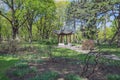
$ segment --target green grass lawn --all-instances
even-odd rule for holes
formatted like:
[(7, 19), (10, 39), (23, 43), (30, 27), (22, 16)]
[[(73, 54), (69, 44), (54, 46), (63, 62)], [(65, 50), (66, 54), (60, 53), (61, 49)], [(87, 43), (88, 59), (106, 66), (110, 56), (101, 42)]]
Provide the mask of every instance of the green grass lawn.
[(10, 56), (0, 56), (0, 80), (9, 80), (6, 76), (6, 71), (18, 61), (18, 59), (16, 58), (14, 58)]
[(114, 54), (120, 57), (120, 48), (118, 48), (115, 44), (111, 45), (111, 46), (107, 44), (102, 44), (104, 45), (100, 45), (99, 47), (101, 50), (101, 52), (106, 52), (112, 54)]

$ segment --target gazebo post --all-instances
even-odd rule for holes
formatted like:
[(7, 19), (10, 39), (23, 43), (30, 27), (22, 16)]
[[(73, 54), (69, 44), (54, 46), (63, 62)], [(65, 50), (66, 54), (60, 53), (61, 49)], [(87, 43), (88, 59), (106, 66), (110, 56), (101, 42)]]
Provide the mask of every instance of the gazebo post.
[(71, 46), (71, 35), (69, 33), (68, 37), (69, 35), (68, 42), (69, 40), (68, 45), (69, 46)]
[(60, 46), (64, 45), (63, 35), (59, 35), (60, 40), (58, 44)]
[(66, 34), (66, 43), (68, 44), (68, 39), (67, 38), (68, 38)]
[(67, 35), (67, 45), (69, 42), (69, 35)]
[(62, 35), (60, 35), (60, 43), (62, 43)]
[(71, 42), (71, 34), (70, 36), (70, 44)]
[(60, 43), (60, 35), (58, 35), (58, 43)]
[(64, 35), (62, 35), (62, 42), (64, 45)]

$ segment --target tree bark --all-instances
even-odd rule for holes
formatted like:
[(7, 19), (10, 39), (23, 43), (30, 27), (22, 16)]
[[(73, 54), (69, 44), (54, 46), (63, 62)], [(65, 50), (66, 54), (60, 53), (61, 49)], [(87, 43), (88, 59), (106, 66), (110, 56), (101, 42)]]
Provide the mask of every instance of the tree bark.
[(120, 47), (120, 14), (119, 12), (118, 21), (118, 27), (119, 25), (118, 34), (118, 45), (116, 46)]
[(12, 28), (12, 36), (13, 40), (18, 38), (19, 40), (18, 36), (19, 32), (19, 28), (14, 26)]
[(119, 28), (118, 37), (118, 45), (116, 46), (120, 47), (120, 30)]
[(0, 44), (2, 41), (2, 28), (0, 24)]
[(32, 44), (32, 25), (28, 25), (30, 26), (28, 30), (29, 32), (29, 43)]

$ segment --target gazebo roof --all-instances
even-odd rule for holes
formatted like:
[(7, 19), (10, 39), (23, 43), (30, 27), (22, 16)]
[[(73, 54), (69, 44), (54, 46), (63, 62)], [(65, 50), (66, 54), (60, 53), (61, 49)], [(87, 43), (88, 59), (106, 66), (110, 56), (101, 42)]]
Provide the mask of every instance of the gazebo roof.
[(59, 35), (64, 35), (72, 34), (76, 33), (72, 30), (54, 30), (54, 34), (55, 33)]
[(73, 26), (72, 22), (67, 23), (66, 25), (65, 21), (63, 27), (60, 28), (60, 30), (54, 30), (54, 33), (60, 35), (65, 35), (74, 34), (75, 32), (75, 28)]

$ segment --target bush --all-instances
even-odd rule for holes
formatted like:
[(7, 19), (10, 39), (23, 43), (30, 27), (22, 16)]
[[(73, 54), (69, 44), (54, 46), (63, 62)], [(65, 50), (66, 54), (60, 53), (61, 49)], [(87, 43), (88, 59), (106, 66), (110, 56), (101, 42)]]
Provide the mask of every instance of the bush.
[(0, 51), (7, 53), (16, 53), (19, 47), (19, 42), (16, 40), (10, 40), (10, 41), (2, 43), (0, 47), (1, 47)]
[(107, 80), (120, 80), (120, 75), (114, 74), (116, 75), (110, 74), (108, 75), (107, 76)]
[(57, 44), (57, 40), (52, 38), (48, 39), (40, 40), (39, 43), (41, 44), (50, 45)]
[(24, 62), (22, 62), (15, 64), (15, 67), (18, 68), (29, 68), (29, 67), (28, 63)]
[(26, 74), (29, 73), (29, 69), (16, 69), (13, 71), (12, 72), (13, 75), (18, 77), (22, 77)]
[(39, 75), (37, 75), (34, 77), (28, 80), (56, 80), (56, 79), (58, 75), (58, 73), (52, 71), (49, 71), (45, 72)]
[(93, 40), (85, 40), (84, 42), (83, 40), (82, 46), (82, 50), (90, 50), (94, 49), (95, 45)]
[(34, 72), (32, 73), (37, 72), (37, 68), (32, 66), (33, 67), (29, 67), (28, 63), (24, 63), (23, 61), (23, 63), (21, 62), (16, 64), (15, 65), (15, 69), (10, 73), (14, 75), (14, 76), (21, 77), (22, 77), (29, 73), (31, 73)]
[(80, 76), (73, 74), (69, 74), (65, 76), (65, 80), (82, 80), (82, 78), (80, 78)]

